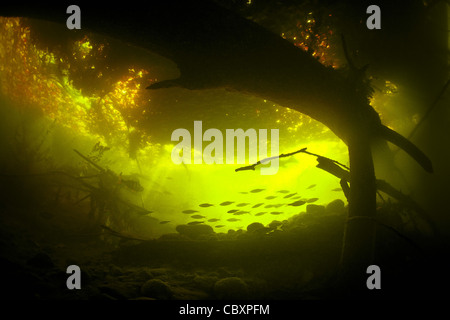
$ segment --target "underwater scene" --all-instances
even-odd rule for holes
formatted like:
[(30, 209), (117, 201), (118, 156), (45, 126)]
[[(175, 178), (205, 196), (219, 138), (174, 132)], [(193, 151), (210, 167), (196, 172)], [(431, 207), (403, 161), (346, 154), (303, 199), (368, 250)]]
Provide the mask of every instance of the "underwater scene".
[(381, 299), (448, 299), (449, 210), (448, 195), (450, 124), (449, 93), (449, 38), (450, 5), (445, 1), (411, 1), (406, 4), (380, 0), (374, 8), (370, 2), (328, 1), (211, 0), (115, 5), (0, 5), (0, 266), (5, 282), (2, 292), (3, 299), (57, 300), (266, 300)]

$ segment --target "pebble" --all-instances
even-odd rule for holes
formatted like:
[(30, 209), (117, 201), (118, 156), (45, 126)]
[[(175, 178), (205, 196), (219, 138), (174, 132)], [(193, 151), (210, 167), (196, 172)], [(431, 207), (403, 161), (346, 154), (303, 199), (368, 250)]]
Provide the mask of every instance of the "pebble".
[(326, 213), (329, 214), (341, 214), (345, 213), (345, 202), (340, 199), (336, 199), (328, 204), (326, 207)]
[(217, 299), (224, 300), (236, 300), (247, 299), (249, 296), (249, 292), (247, 284), (239, 277), (228, 277), (217, 281), (214, 286), (214, 294)]
[(325, 207), (322, 205), (309, 204), (306, 208), (306, 212), (307, 214), (320, 215), (324, 215), (325, 213)]
[(152, 279), (147, 281), (142, 285), (141, 290), (142, 295), (148, 297), (157, 299), (162, 300), (167, 300), (172, 298), (173, 296), (173, 292), (172, 290), (167, 283), (159, 279)]

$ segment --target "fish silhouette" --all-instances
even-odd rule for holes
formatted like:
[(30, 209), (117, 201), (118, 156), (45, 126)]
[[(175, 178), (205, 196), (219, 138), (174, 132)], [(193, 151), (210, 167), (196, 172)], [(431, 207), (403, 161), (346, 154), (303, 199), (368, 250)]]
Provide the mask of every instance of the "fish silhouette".
[(195, 225), (202, 224), (205, 222), (201, 221), (193, 221), (186, 224), (189, 225)]
[(247, 214), (250, 212), (248, 211), (238, 211), (234, 213), (232, 214), (234, 215), (238, 215)]
[(297, 194), (298, 193), (292, 193), (290, 194), (283, 197), (284, 198), (289, 198)]
[(253, 193), (258, 193), (263, 191), (266, 189), (254, 189), (249, 192)]
[(268, 212), (258, 212), (260, 213), (256, 213), (255, 216), (261, 216), (265, 214), (266, 213)]
[(229, 218), (231, 219), (227, 219), (227, 221), (232, 222), (240, 221), (242, 219), (233, 218)]
[(165, 224), (170, 223), (170, 221), (161, 221), (160, 224)]
[(201, 207), (209, 207), (213, 206), (213, 204), (205, 203), (198, 205)]
[(305, 189), (311, 189), (315, 187), (316, 185), (317, 184), (313, 184), (308, 187)]
[(227, 211), (227, 213), (234, 213), (240, 211), (236, 209), (232, 209), (232, 210)]
[(276, 192), (280, 193), (289, 193), (289, 191), (287, 190), (280, 190)]
[(279, 215), (284, 213), (282, 212), (270, 212), (270, 214), (275, 215)]
[(190, 214), (195, 213), (200, 211), (194, 210), (185, 210), (181, 212), (185, 214)]
[(227, 206), (235, 202), (231, 201), (226, 201), (221, 203), (220, 202), (220, 206)]
[(191, 218), (196, 219), (200, 219), (205, 218), (205, 216), (196, 214), (197, 215), (192, 215)]
[(208, 222), (216, 222), (221, 220), (217, 218), (211, 218), (213, 219), (209, 219)]
[(307, 202), (305, 201), (299, 200), (297, 201), (296, 201), (287, 205), (291, 206), (300, 206), (305, 204)]
[(306, 201), (308, 203), (312, 203), (317, 201), (319, 199), (317, 198), (311, 198)]
[(265, 199), (269, 200), (277, 198), (276, 196), (269, 196), (265, 198)]
[(249, 203), (241, 203), (236, 205), (238, 207), (243, 207), (249, 205)]
[(253, 208), (257, 208), (265, 203), (259, 203), (251, 207)]

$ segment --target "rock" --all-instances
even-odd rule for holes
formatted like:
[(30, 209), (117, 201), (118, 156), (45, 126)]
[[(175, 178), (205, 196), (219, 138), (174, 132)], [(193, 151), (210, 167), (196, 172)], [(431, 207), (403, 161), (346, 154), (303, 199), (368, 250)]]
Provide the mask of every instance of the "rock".
[(193, 286), (194, 286), (199, 289), (206, 291), (212, 291), (216, 282), (218, 281), (218, 277), (214, 276), (202, 275), (198, 275), (192, 280)]
[(220, 280), (215, 283), (214, 288), (214, 294), (217, 299), (226, 300), (236, 300), (247, 299), (249, 296), (249, 292), (248, 287), (245, 282), (241, 279), (237, 277), (231, 277), (225, 278)]
[(255, 222), (247, 226), (247, 232), (256, 232), (260, 231), (259, 232), (263, 229), (264, 229), (264, 225), (263, 224), (258, 222)]
[(345, 202), (340, 199), (336, 199), (328, 204), (326, 207), (326, 213), (329, 214), (341, 214), (345, 213)]
[(277, 220), (273, 220), (268, 226), (269, 229), (272, 230), (276, 230), (278, 227), (282, 226), (283, 223), (282, 222)]
[(169, 285), (163, 281), (159, 279), (151, 279), (144, 283), (144, 284), (141, 288), (141, 292), (144, 296), (161, 300), (167, 300), (172, 298), (173, 296), (173, 292)]
[(185, 240), (185, 236), (184, 238), (183, 235), (179, 233), (167, 233), (169, 234), (164, 234), (159, 237), (158, 240), (164, 241)]
[(123, 274), (123, 270), (119, 267), (115, 265), (111, 265), (109, 269), (109, 275), (112, 276), (117, 277)]
[(139, 296), (140, 283), (133, 282), (128, 279), (124, 279), (116, 278), (107, 283), (103, 284), (98, 287), (99, 291), (120, 300), (128, 299), (134, 297)]
[(55, 267), (55, 266), (51, 258), (46, 254), (41, 252), (37, 254), (33, 257), (27, 261), (27, 265), (37, 268), (42, 269), (51, 269)]
[(205, 236), (205, 235), (209, 235), (214, 233), (214, 231), (211, 226), (203, 224), (200, 224), (196, 225), (179, 225), (176, 227), (176, 231), (185, 236), (193, 240), (197, 240)]
[(119, 288), (109, 285), (103, 285), (98, 288), (101, 294), (106, 297), (110, 297), (115, 300), (124, 300), (127, 298), (126, 295), (121, 292), (122, 291), (117, 289)]
[(152, 278), (153, 276), (153, 275), (149, 270), (145, 269), (138, 269), (133, 275), (134, 280), (137, 281), (144, 282)]
[(174, 297), (172, 297), (176, 300), (207, 300), (211, 299), (210, 295), (207, 293), (200, 290), (197, 290), (189, 288), (177, 287), (174, 291)]
[(319, 215), (324, 215), (325, 213), (325, 207), (322, 205), (309, 204), (308, 206), (307, 204), (306, 210), (307, 214), (310, 214), (318, 216)]

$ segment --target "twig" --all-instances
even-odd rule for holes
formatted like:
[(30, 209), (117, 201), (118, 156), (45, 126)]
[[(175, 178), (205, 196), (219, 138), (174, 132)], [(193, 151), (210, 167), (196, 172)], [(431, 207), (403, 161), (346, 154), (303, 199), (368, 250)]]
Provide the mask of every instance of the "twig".
[(280, 158), (291, 156), (296, 154), (302, 152), (306, 153), (306, 149), (308, 148), (303, 148), (299, 150), (291, 153), (278, 155), (278, 156), (269, 157), (259, 161), (253, 164), (248, 166), (242, 167), (235, 169), (235, 172), (247, 170), (252, 170), (254, 171), (256, 166), (275, 159)]
[(343, 164), (335, 160), (330, 159), (314, 153), (308, 152), (306, 147), (299, 150), (289, 153), (271, 157), (261, 160), (251, 165), (235, 169), (235, 172), (248, 170), (252, 170), (254, 171), (256, 166), (278, 158), (282, 158), (292, 156), (299, 153), (303, 153), (314, 156), (318, 158), (325, 159), (342, 167), (348, 170), (349, 170), (349, 168)]

